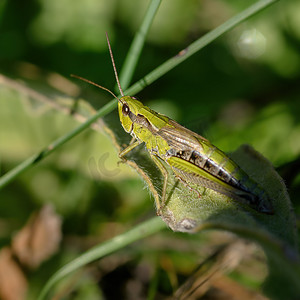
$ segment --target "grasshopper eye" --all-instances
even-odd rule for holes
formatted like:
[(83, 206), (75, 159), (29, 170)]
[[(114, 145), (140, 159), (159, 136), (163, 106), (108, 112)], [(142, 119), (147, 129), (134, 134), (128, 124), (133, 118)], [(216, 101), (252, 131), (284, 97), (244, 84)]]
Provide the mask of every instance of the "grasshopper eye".
[(126, 104), (124, 104), (122, 108), (122, 112), (124, 116), (127, 116), (129, 114), (130, 110), (128, 105)]

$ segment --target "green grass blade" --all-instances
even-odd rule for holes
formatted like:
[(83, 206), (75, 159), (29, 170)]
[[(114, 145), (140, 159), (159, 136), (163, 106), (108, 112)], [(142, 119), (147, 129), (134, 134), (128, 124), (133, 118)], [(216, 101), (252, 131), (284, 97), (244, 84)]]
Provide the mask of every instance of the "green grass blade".
[[(133, 95), (142, 90), (146, 86), (147, 86), (164, 75), (169, 71), (184, 61), (192, 55), (240, 23), (272, 4), (279, 0), (261, 0), (230, 19), (215, 29), (211, 31), (188, 46), (185, 50), (181, 51), (182, 55), (177, 55), (167, 61), (140, 80), (124, 92), (126, 95)], [(0, 179), (0, 189), (6, 185), (19, 175), (39, 161), (47, 156), (59, 147), (91, 125), (97, 119), (104, 116), (116, 108), (117, 103), (114, 99), (102, 108), (93, 116), (84, 123), (67, 134), (54, 142), (37, 154), (31, 157), (4, 175)]]
[(0, 178), (0, 189), (7, 185), (12, 181), (19, 175), (24, 172), (28, 169), (33, 166), (56, 150), (61, 146), (67, 142), (87, 128), (94, 122), (99, 118), (104, 116), (114, 109), (116, 105), (116, 101), (114, 100), (104, 106), (93, 116), (73, 130), (61, 137), (56, 140), (49, 145), (38, 153), (30, 157), (14, 168), (5, 174)]
[(128, 89), (128, 94), (133, 94), (149, 85), (161, 77), (184, 61), (191, 56), (236, 26), (247, 19), (252, 16), (279, 0), (261, 0), (236, 15), (225, 22), (213, 30), (212, 30), (191, 44), (186, 48), (170, 59), (155, 69), (143, 78), (137, 82)]
[(135, 35), (132, 43), (125, 60), (124, 64), (120, 73), (120, 82), (123, 89), (127, 89), (129, 85), (131, 80), (139, 58), (144, 45), (145, 39), (152, 23), (155, 15), (158, 10), (161, 0), (152, 0), (148, 8), (140, 28)]
[(38, 300), (43, 300), (52, 287), (61, 279), (67, 275), (85, 265), (103, 257), (128, 245), (140, 239), (144, 238), (153, 234), (160, 231), (166, 227), (165, 223), (158, 217), (155, 217), (137, 226), (125, 233), (117, 236), (108, 241), (94, 247), (85, 253), (69, 263), (56, 272), (48, 281), (39, 295)]

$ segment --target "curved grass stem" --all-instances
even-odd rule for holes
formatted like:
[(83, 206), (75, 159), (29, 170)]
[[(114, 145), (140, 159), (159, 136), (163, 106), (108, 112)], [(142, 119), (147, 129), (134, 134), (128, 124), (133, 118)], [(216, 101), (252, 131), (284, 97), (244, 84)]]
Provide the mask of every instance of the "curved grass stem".
[[(142, 90), (146, 86), (152, 83), (161, 77), (207, 45), (240, 23), (272, 4), (279, 0), (260, 0), (243, 11), (222, 24), (215, 29), (211, 31), (194, 42), (185, 49), (179, 52), (179, 54), (173, 57), (155, 69), (124, 92), (126, 95), (133, 95)], [(82, 124), (70, 132), (56, 140), (44, 149), (26, 160), (5, 174), (0, 179), (0, 189), (2, 188), (28, 169), (44, 158), (48, 156), (58, 148), (88, 127), (99, 118), (104, 116), (116, 108), (117, 104), (116, 100), (112, 100), (103, 107), (97, 113)]]
[(109, 240), (103, 243), (92, 248), (57, 271), (48, 281), (45, 285), (38, 298), (38, 300), (42, 300), (45, 299), (47, 294), (54, 285), (60, 280), (69, 274), (77, 270), (81, 267), (110, 254), (134, 242), (151, 235), (162, 230), (166, 227), (165, 223), (158, 217), (153, 217), (153, 218), (142, 223), (136, 226), (132, 229)]

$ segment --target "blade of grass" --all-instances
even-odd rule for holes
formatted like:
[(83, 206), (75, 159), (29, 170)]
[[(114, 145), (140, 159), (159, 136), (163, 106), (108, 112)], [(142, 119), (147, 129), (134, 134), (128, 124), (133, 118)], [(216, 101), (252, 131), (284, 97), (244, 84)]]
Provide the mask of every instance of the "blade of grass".
[(85, 122), (81, 124), (76, 128), (65, 135), (59, 138), (50, 144), (42, 150), (36, 154), (30, 157), (11, 170), (9, 171), (0, 178), (0, 189), (2, 188), (28, 169), (33, 166), (46, 157), (56, 150), (61, 146), (67, 142), (87, 128), (100, 117), (104, 116), (110, 112), (115, 108), (117, 102), (114, 100), (108, 103), (99, 110), (95, 115), (90, 118)]
[(128, 85), (129, 85), (131, 80), (139, 58), (144, 45), (145, 39), (147, 34), (149, 30), (155, 15), (158, 10), (161, 0), (152, 0), (148, 8), (140, 28), (136, 33), (132, 43), (125, 60), (124, 64), (120, 73), (120, 82), (123, 89), (127, 89)]
[(141, 90), (155, 81), (177, 66), (191, 56), (228, 31), (243, 21), (254, 15), (279, 0), (262, 0), (257, 2), (228, 20), (213, 30), (212, 30), (191, 44), (186, 48), (178, 53), (178, 54), (165, 62), (134, 84), (126, 91), (129, 95)]
[[(272, 4), (279, 0), (261, 0), (230, 19), (215, 29), (211, 31), (194, 42), (179, 54), (171, 58), (137, 82), (124, 92), (126, 95), (133, 95), (140, 91), (145, 87), (161, 77), (195, 53), (240, 23)], [(0, 189), (6, 185), (19, 175), (25, 171), (36, 163), (50, 154), (59, 147), (84, 130), (100, 117), (104, 116), (116, 108), (117, 104), (115, 100), (110, 101), (93, 116), (69, 133), (62, 137), (52, 143), (42, 151), (26, 160), (5, 174), (0, 179)]]
[(117, 236), (108, 241), (105, 242), (92, 248), (85, 253), (74, 260), (67, 264), (55, 273), (48, 281), (39, 295), (38, 300), (43, 300), (52, 287), (61, 279), (67, 275), (85, 265), (103, 257), (128, 245), (136, 241), (151, 235), (155, 233), (160, 231), (166, 227), (165, 223), (158, 217), (153, 217), (152, 219), (148, 220), (141, 224), (136, 226), (132, 229), (123, 234)]

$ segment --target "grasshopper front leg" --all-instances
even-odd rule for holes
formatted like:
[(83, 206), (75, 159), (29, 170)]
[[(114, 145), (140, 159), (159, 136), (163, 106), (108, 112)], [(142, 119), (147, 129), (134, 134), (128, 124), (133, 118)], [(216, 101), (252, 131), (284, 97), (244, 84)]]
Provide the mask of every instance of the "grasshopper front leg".
[(128, 146), (122, 150), (119, 154), (119, 158), (121, 158), (123, 162), (127, 160), (123, 157), (131, 151), (136, 147), (142, 143), (142, 141), (138, 140), (137, 139), (134, 143), (135, 138), (133, 138)]

